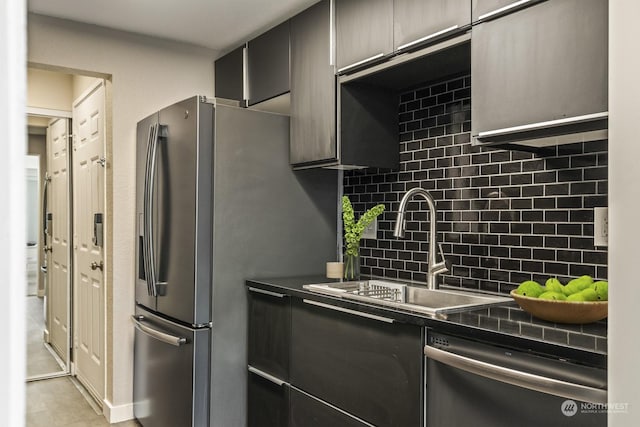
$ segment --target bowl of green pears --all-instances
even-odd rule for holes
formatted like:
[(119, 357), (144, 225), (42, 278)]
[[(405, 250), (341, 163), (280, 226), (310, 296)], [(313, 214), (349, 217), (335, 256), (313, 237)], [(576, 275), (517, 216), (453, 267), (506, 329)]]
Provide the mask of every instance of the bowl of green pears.
[(524, 281), (514, 290), (510, 294), (523, 310), (540, 319), (558, 323), (580, 324), (594, 322), (606, 318), (608, 314), (608, 281), (594, 281), (591, 276), (585, 275), (571, 280), (564, 285), (555, 277), (548, 279), (543, 286), (535, 281)]

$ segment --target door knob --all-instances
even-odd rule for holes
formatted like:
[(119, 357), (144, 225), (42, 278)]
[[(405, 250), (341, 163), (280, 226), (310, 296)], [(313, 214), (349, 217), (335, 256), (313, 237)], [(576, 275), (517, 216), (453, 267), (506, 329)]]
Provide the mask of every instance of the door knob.
[(94, 270), (98, 269), (102, 271), (103, 271), (103, 262), (101, 261), (98, 263), (94, 262), (91, 262), (91, 269)]

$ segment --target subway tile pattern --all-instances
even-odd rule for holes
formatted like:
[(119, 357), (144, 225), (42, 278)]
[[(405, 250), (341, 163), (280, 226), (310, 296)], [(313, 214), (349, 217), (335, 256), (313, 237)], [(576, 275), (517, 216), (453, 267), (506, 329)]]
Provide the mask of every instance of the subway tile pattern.
[(522, 337), (586, 350), (603, 354), (607, 354), (607, 320), (581, 325), (557, 324), (538, 319), (525, 312), (514, 304), (509, 306), (500, 306), (449, 314), (446, 320), (469, 326)]
[(379, 219), (377, 240), (363, 240), (361, 247), (362, 274), (422, 282), (426, 282), (429, 216), (425, 201), (409, 202), (406, 239), (393, 238), (393, 228), (400, 199), (407, 190), (419, 186), (428, 190), (435, 199), (438, 210), (438, 238), (451, 271), (440, 276), (441, 285), (507, 294), (524, 280), (544, 281), (554, 275), (563, 281), (586, 273), (600, 280), (607, 278), (607, 248), (593, 247), (594, 207), (607, 206), (608, 153), (606, 140), (552, 147), (544, 154), (471, 146), (470, 76), (458, 76), (401, 94), (399, 103), (400, 167), (397, 171), (371, 169), (344, 172), (344, 193), (350, 197), (357, 216), (377, 203), (384, 203), (387, 209)]

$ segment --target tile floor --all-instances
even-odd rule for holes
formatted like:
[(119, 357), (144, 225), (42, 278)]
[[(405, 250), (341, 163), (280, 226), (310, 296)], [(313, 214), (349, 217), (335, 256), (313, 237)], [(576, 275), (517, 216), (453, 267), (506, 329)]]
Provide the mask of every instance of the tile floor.
[(27, 296), (26, 306), (27, 344), (27, 377), (60, 372), (64, 369), (56, 362), (54, 357), (51, 353), (45, 346), (43, 339), (44, 321), (43, 302), (43, 298), (35, 296)]
[[(106, 419), (93, 408), (79, 390), (74, 380), (69, 377), (62, 377), (52, 379), (30, 382), (26, 386), (27, 394), (26, 427), (87, 427), (110, 426)], [(140, 427), (134, 419), (120, 423), (111, 424), (111, 426), (126, 427)]]

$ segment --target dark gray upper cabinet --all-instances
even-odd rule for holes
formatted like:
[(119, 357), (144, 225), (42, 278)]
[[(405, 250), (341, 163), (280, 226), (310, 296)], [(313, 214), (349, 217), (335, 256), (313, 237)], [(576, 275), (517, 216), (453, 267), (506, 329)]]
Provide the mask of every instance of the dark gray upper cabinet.
[(243, 88), (244, 86), (243, 77), (244, 45), (215, 60), (215, 96), (221, 98), (243, 101), (244, 97)]
[(497, 18), (503, 15), (514, 12), (520, 9), (545, 0), (471, 0), (472, 4), (472, 21), (475, 22), (479, 20), (492, 19)]
[(472, 31), (472, 136), (479, 142), (517, 142), (535, 140), (548, 142), (577, 142), (568, 137), (581, 134), (582, 141), (606, 127), (607, 109), (608, 8), (607, 0), (551, 0), (537, 4), (502, 17), (475, 25)]
[(345, 72), (356, 69), (361, 65), (367, 64), (393, 52), (393, 0), (335, 0), (336, 50), (336, 63), (339, 73)]
[(406, 50), (421, 46), (428, 43), (436, 41), (466, 29), (471, 22), (471, 15), (470, 0), (394, 0), (393, 5), (394, 35), (394, 50)]
[(290, 160), (291, 164), (303, 167), (335, 162), (337, 158), (336, 136), (335, 89), (335, 76), (334, 67), (330, 65), (330, 0), (323, 0), (291, 19), (291, 51)]
[(248, 99), (248, 104), (252, 105), (289, 92), (289, 71), (290, 67), (289, 46), (289, 21), (286, 21), (248, 42), (247, 47)]

